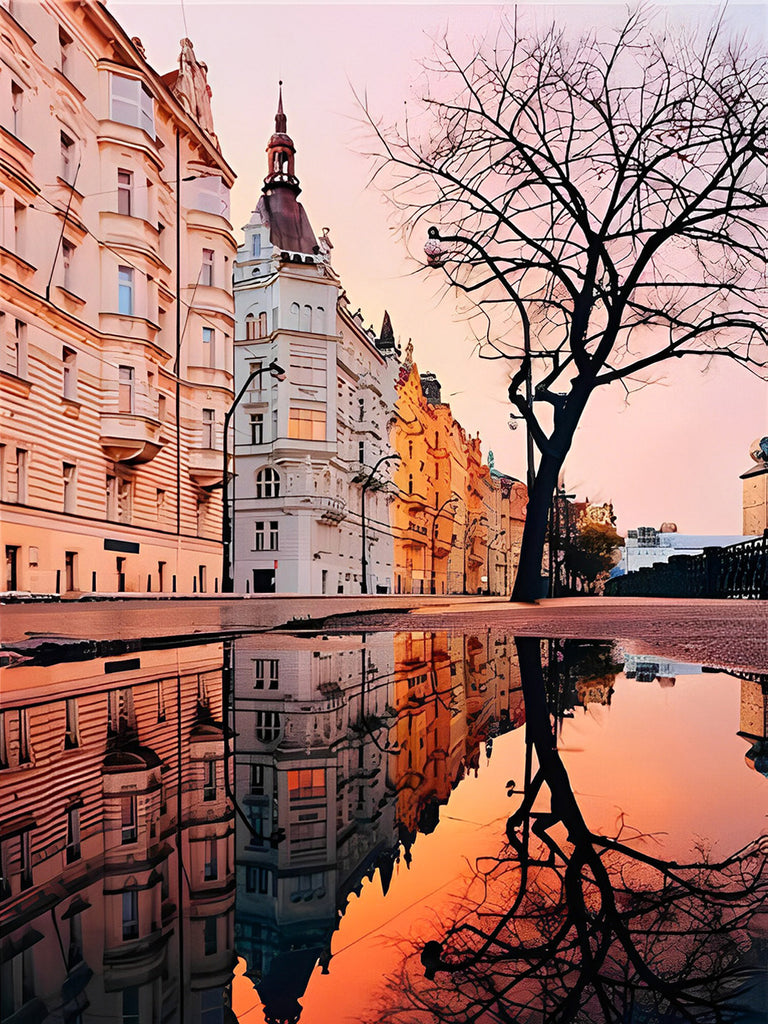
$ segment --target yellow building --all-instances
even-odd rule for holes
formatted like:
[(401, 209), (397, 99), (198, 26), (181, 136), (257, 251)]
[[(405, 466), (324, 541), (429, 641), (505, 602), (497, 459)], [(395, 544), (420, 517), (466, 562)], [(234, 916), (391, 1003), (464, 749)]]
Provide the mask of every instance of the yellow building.
[(743, 483), (743, 535), (748, 536), (761, 536), (768, 528), (768, 436), (754, 441), (750, 447), (750, 455), (755, 465), (741, 476)]
[(234, 175), (222, 156), (213, 129), (205, 67), (197, 62), (190, 41), (183, 41), (178, 72), (161, 77), (146, 62), (140, 40), (131, 40), (102, 4), (48, 2), (0, 4), (0, 26), (3, 36), (0, 101), (0, 404), (0, 519), (7, 573), (0, 589), (31, 592), (214, 591), (221, 563), (220, 532), (223, 420), (232, 398), (232, 259), (236, 251), (227, 214)]
[(392, 444), (400, 458), (393, 475), (397, 491), (392, 507), (395, 554), (395, 593), (471, 594), (486, 593), (505, 595), (510, 592), (518, 559), (527, 499), (526, 487), (511, 477), (493, 471), (483, 461), (480, 436), (471, 437), (454, 418), (449, 405), (442, 402), (440, 385), (433, 373), (419, 374), (409, 343), (396, 387), (398, 395)]

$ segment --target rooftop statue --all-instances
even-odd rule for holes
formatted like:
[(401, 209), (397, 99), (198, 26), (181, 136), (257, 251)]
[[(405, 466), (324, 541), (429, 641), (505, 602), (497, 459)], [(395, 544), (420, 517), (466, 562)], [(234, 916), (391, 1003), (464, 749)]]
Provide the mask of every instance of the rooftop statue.
[(211, 89), (207, 81), (207, 65), (197, 61), (191, 40), (187, 38), (180, 39), (179, 71), (175, 80), (170, 87), (184, 108), (207, 134), (218, 148), (218, 141), (214, 129), (211, 107)]

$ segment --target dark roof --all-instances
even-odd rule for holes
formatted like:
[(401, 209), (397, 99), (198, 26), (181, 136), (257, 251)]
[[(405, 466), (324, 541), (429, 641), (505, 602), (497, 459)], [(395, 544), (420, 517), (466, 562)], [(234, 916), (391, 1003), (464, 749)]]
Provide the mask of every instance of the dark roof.
[(291, 189), (277, 187), (266, 192), (259, 201), (259, 210), (263, 221), (269, 227), (271, 244), (279, 250), (307, 254), (317, 253), (319, 249), (317, 241), (305, 210)]

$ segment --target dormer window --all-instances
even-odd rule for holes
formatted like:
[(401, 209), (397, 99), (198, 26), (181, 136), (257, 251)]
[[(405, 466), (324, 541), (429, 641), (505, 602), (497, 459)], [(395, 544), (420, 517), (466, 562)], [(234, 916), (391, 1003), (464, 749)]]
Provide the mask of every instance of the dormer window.
[(251, 243), (251, 254), (252, 258), (257, 259), (261, 256), (261, 235), (257, 233), (252, 236)]

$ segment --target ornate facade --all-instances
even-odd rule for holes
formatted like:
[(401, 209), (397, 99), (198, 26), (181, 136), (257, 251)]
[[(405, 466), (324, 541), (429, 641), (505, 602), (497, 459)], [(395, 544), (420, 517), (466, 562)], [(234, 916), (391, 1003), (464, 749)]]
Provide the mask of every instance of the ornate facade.
[(233, 172), (222, 157), (212, 127), (205, 67), (197, 62), (189, 40), (183, 40), (180, 71), (161, 78), (147, 63), (139, 40), (131, 40), (102, 4), (49, 2), (0, 4), (0, 27), (5, 42), (0, 73), (0, 276), (0, 402), (0, 511), (6, 569), (2, 589), (33, 592), (214, 591), (220, 571), (222, 423), (232, 397), (231, 343), (233, 328), (231, 262), (235, 249), (228, 217)]

